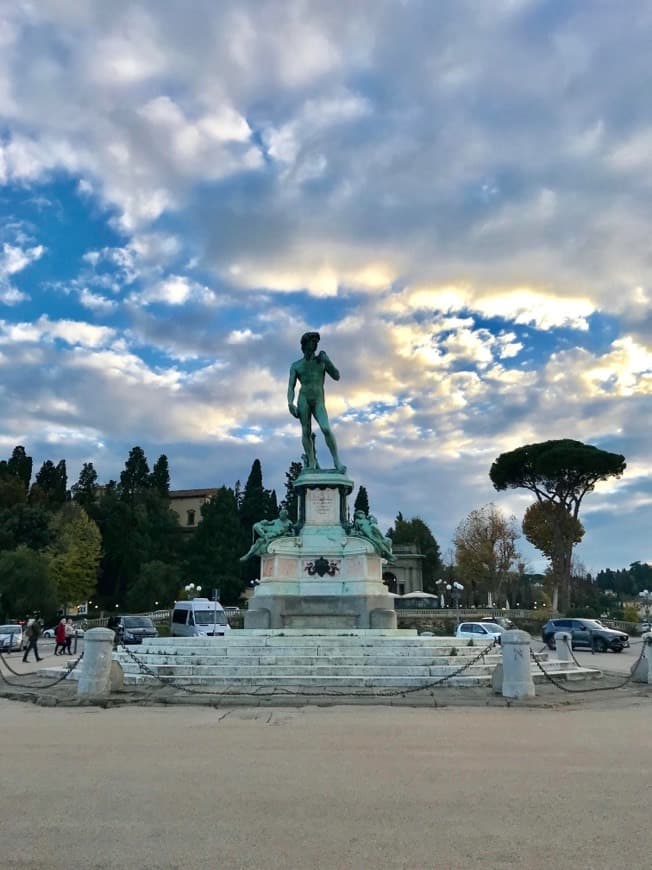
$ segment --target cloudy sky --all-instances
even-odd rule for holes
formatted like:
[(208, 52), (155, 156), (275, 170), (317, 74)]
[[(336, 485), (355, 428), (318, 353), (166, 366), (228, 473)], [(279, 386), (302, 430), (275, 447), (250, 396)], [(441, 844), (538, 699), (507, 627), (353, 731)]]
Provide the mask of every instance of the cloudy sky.
[[(267, 486), (282, 494), (284, 471), (301, 453), (298, 425), (286, 412), (286, 379), (303, 331), (314, 328), (343, 376), (326, 393), (341, 455), (357, 485), (364, 483), (383, 527), (398, 511), (427, 520), (445, 553), (457, 522), (489, 500), (522, 518), (529, 496), (494, 492), (487, 474), (497, 454), (532, 441), (571, 437), (626, 455), (627, 474), (586, 497), (583, 518), (588, 532), (578, 554), (590, 570), (652, 560), (651, 409), (652, 377), (652, 1), (619, 4), (604, 0), (331, 0), (168, 0), (0, 0), (0, 398), (0, 456), (23, 443), (36, 461), (66, 459), (72, 484), (84, 461), (93, 461), (102, 481), (118, 476), (131, 446), (141, 444), (151, 461), (168, 454), (174, 488), (231, 485), (260, 457)], [(542, 567), (529, 549), (530, 567)]]

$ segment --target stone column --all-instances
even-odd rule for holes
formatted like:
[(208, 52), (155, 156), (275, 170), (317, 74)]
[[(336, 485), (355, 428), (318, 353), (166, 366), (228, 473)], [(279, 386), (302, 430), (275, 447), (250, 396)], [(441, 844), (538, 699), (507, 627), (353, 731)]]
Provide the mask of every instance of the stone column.
[(555, 633), (556, 656), (559, 661), (567, 663), (572, 663), (573, 661), (571, 641), (572, 641), (572, 634), (569, 632), (561, 631)]
[(517, 699), (535, 696), (535, 689), (532, 676), (530, 652), (530, 637), (528, 633), (520, 630), (507, 630), (501, 636), (501, 641), (503, 660), (503, 670), (502, 693), (503, 697)]
[(643, 647), (643, 652), (642, 657), (638, 663), (633, 665), (631, 670), (632, 676), (634, 682), (652, 684), (652, 633), (648, 632), (642, 635)]
[(77, 694), (78, 698), (106, 697), (110, 693), (112, 656), (115, 634), (111, 629), (103, 628), (95, 628), (87, 631), (84, 636), (84, 656), (79, 666), (80, 671)]

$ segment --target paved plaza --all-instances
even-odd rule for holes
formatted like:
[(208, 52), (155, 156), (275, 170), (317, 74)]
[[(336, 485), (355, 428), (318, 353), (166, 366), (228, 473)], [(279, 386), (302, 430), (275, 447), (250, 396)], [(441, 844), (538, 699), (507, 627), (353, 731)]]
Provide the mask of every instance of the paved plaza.
[(580, 706), (565, 706), (562, 698), (548, 708), (441, 707), (416, 709), (369, 706), (216, 709), (204, 707), (47, 708), (0, 699), (3, 745), (0, 836), (3, 867), (11, 868), (178, 868), (511, 868), (641, 867), (649, 864), (649, 784), (652, 771), (652, 699), (644, 689), (640, 695), (590, 694)]

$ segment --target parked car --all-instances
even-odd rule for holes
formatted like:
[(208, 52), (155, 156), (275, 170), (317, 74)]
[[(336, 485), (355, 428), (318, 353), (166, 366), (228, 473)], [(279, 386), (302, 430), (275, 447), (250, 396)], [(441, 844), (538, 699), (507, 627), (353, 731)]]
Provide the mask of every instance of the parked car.
[(117, 643), (125, 644), (141, 644), (144, 639), (158, 637), (158, 631), (149, 617), (134, 615), (117, 615), (109, 618), (107, 626), (115, 632)]
[(204, 598), (195, 598), (191, 600), (176, 602), (171, 617), (171, 636), (191, 637), (222, 636), (231, 630), (228, 623), (227, 614), (221, 604)]
[(505, 629), (499, 624), (479, 621), (477, 622), (463, 622), (458, 625), (455, 636), (458, 638), (470, 639), (488, 643), (497, 638), (500, 643), (500, 638)]
[[(54, 638), (55, 627), (51, 627), (44, 630), (41, 636), (44, 638), (50, 639)], [(84, 636), (84, 629), (74, 625), (74, 636), (80, 638)]]
[(0, 626), (0, 651), (5, 652), (18, 651), (22, 649), (23, 643), (23, 633), (21, 625), (17, 624), (7, 624)]
[(652, 623), (645, 621), (641, 623), (640, 622), (639, 629), (641, 633), (641, 634), (652, 631)]
[(587, 647), (593, 649), (597, 652), (606, 652), (610, 649), (616, 652), (621, 652), (624, 648), (629, 646), (629, 635), (621, 631), (605, 627), (602, 623), (594, 619), (567, 618), (549, 619), (542, 628), (542, 640), (551, 649), (555, 648), (554, 633), (562, 631), (570, 632), (572, 636), (571, 643), (572, 647)]
[(480, 619), (480, 622), (485, 623), (489, 623), (496, 624), (502, 627), (503, 629), (508, 630), (516, 629), (517, 627), (513, 621), (506, 617), (499, 616), (495, 617), (484, 617)]

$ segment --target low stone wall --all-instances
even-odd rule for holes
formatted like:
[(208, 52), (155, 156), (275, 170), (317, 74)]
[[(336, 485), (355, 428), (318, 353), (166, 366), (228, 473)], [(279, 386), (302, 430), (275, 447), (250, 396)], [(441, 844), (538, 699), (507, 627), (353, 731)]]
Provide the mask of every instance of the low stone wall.
[[(398, 628), (408, 628), (415, 629), (420, 633), (426, 631), (432, 632), (435, 636), (451, 636), (455, 634), (457, 619), (455, 612), (437, 611), (397, 610), (398, 622)], [(542, 625), (549, 619), (548, 613), (539, 617), (524, 616), (518, 617), (512, 617), (518, 628), (528, 632), (534, 637), (540, 637)], [(491, 614), (479, 612), (471, 616), (460, 616), (460, 621), (477, 621)]]

